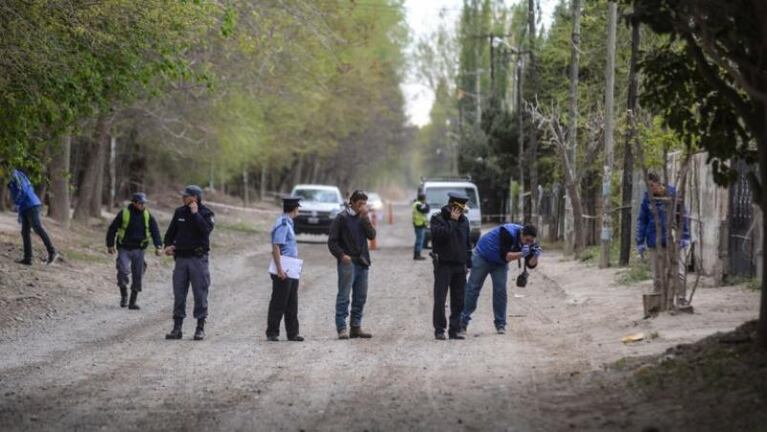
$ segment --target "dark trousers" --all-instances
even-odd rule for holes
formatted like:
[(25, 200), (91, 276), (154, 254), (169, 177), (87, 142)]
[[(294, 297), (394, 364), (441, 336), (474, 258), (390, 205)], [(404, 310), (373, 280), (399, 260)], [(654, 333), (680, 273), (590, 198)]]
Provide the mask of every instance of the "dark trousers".
[(174, 306), (173, 319), (182, 319), (186, 317), (186, 300), (190, 284), (192, 288), (194, 301), (194, 307), (193, 316), (197, 319), (206, 319), (208, 314), (208, 294), (210, 283), (210, 275), (208, 265), (208, 255), (196, 257), (176, 257), (173, 273)]
[(24, 255), (24, 260), (32, 260), (31, 230), (32, 230), (39, 235), (42, 240), (49, 255), (53, 255), (55, 252), (53, 245), (46, 231), (42, 225), (40, 217), (40, 206), (36, 206), (23, 211), (20, 216), (22, 227), (21, 231), (23, 243)]
[(464, 306), (464, 293), (466, 282), (466, 266), (457, 264), (441, 263), (435, 265), (433, 323), (436, 334), (444, 333), (447, 326), (447, 320), (445, 314), (445, 309), (448, 293), (450, 294), (450, 322), (448, 331), (451, 336), (459, 331), (461, 314)]
[(298, 292), (299, 280), (287, 278), (282, 280), (272, 274), (272, 294), (269, 306), (266, 335), (269, 336), (279, 336), (280, 330), (280, 323), (284, 315), (287, 337), (291, 338), (299, 335), (299, 323), (297, 314), (298, 310)]

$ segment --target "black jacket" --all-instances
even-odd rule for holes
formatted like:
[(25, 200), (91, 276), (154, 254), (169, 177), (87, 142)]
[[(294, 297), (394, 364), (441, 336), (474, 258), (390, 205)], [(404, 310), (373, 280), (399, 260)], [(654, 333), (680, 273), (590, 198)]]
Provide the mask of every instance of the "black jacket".
[(175, 246), (175, 256), (180, 257), (189, 257), (202, 255), (208, 253), (210, 248), (209, 237), (214, 228), (214, 213), (201, 203), (198, 206), (198, 212), (193, 214), (188, 206), (182, 206), (176, 209), (173, 216), (164, 238), (164, 243), (166, 247), (171, 246)]
[[(145, 239), (146, 230), (144, 224), (143, 212), (136, 209), (132, 204), (127, 207), (130, 212), (129, 222), (122, 240), (117, 242), (117, 248), (134, 249), (143, 249), (147, 246), (142, 247), (142, 243)], [(107, 247), (114, 247), (116, 242), (116, 234), (122, 224), (122, 208), (113, 220), (108, 229), (106, 237), (106, 243)], [(155, 219), (150, 212), (149, 223), (149, 229), (151, 236), (151, 240), (156, 248), (162, 248), (162, 240), (160, 234), (158, 225)]]
[[(328, 247), (331, 253), (340, 261), (343, 255), (347, 255), (351, 257), (354, 263), (368, 268), (371, 262), (368, 245), (368, 240), (373, 240), (376, 236), (376, 231), (369, 219), (364, 219), (358, 216), (353, 216), (346, 210), (336, 216), (330, 227), (328, 242)], [(356, 222), (357, 231), (353, 232)]]
[(470, 228), (469, 221), (463, 214), (457, 222), (450, 218), (450, 207), (446, 206), (441, 209), (441, 212), (432, 216), (430, 224), (432, 242), (433, 244), (433, 253), (437, 255), (440, 263), (463, 265), (471, 268), (471, 260), (472, 250), (470, 242)]

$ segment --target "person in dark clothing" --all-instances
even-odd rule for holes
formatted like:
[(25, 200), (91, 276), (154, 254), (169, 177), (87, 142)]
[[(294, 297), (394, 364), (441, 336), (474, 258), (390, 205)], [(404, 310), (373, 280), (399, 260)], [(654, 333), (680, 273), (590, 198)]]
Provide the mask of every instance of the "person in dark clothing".
[(59, 255), (54, 247), (48, 234), (41, 222), (40, 213), (42, 206), (42, 202), (36, 194), (34, 188), (29, 179), (22, 171), (13, 169), (8, 185), (15, 208), (18, 213), (18, 219), (21, 226), (21, 231), (24, 255), (22, 259), (15, 261), (19, 264), (28, 265), (32, 265), (32, 254), (31, 231), (34, 230), (44, 243), (48, 256), (46, 263), (49, 265), (53, 263), (58, 259)]
[(535, 242), (537, 235), (537, 229), (531, 225), (523, 226), (511, 223), (496, 227), (481, 237), (477, 244), (472, 259), (472, 270), (467, 283), (463, 311), (461, 316), (462, 332), (465, 333), (472, 314), (476, 309), (479, 295), (486, 278), (490, 274), (493, 287), (493, 297), (494, 323), (498, 334), (504, 334), (506, 330), (507, 290), (508, 263), (519, 260), (524, 258), (525, 268), (535, 268), (538, 263), (538, 258), (541, 254), (541, 248)]
[(436, 340), (446, 340), (445, 331), (448, 323), (445, 314), (445, 309), (448, 293), (450, 294), (450, 306), (451, 310), (448, 334), (451, 339), (465, 339), (465, 332), (461, 332), (460, 317), (463, 308), (467, 269), (471, 267), (470, 224), (464, 213), (468, 208), (467, 202), (470, 198), (460, 193), (450, 193), (448, 204), (442, 208), (440, 212), (432, 216), (430, 224), (433, 247), (432, 255), (434, 262), (434, 294), (433, 323)]
[(182, 192), (183, 206), (176, 209), (164, 238), (165, 254), (174, 257), (175, 264), (173, 274), (174, 307), (173, 314), (174, 325), (172, 331), (166, 335), (166, 339), (182, 339), (182, 323), (186, 315), (186, 300), (191, 283), (194, 299), (194, 316), (197, 320), (197, 325), (193, 340), (204, 340), (204, 327), (208, 312), (208, 294), (210, 279), (208, 255), (210, 248), (209, 237), (215, 226), (214, 213), (202, 203), (202, 190), (199, 186), (189, 185)]
[[(142, 289), (142, 278), (146, 268), (144, 256), (144, 251), (151, 241), (154, 243), (156, 256), (162, 256), (162, 241), (157, 222), (146, 207), (146, 195), (142, 193), (134, 193), (130, 204), (118, 212), (108, 229), (106, 237), (106, 243), (109, 254), (114, 254), (116, 243), (117, 255), (116, 263), (117, 275), (117, 283), (120, 290), (121, 298), (120, 306), (135, 310), (141, 309), (136, 303), (138, 294)], [(131, 284), (130, 303), (127, 302), (127, 288), (129, 280)]]
[[(338, 291), (336, 303), (336, 327), (339, 339), (360, 338), (372, 338), (371, 334), (363, 331), (361, 326), (364, 306), (366, 302), (368, 286), (368, 273), (371, 262), (368, 246), (368, 241), (376, 238), (376, 231), (369, 218), (367, 204), (367, 195), (361, 191), (354, 191), (350, 198), (349, 206), (335, 218), (331, 225), (328, 241), (328, 247), (331, 253), (338, 261)], [(350, 323), (351, 331), (347, 330), (346, 320), (349, 315), (349, 298), (352, 294), (351, 309), (351, 319)]]
[(272, 255), (277, 273), (271, 275), (272, 283), (272, 294), (269, 305), (266, 334), (268, 341), (278, 341), (280, 323), (284, 315), (288, 341), (300, 342), (305, 340), (299, 333), (298, 308), (298, 295), (299, 279), (288, 275), (282, 265), (283, 257), (298, 258), (298, 246), (294, 229), (293, 220), (298, 216), (301, 197), (283, 197), (283, 214), (278, 217), (271, 231)]

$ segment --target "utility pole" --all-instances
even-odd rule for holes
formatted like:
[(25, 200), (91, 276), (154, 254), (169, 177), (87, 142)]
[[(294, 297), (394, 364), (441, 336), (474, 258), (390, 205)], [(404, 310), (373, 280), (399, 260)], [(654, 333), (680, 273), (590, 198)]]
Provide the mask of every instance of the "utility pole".
[[(531, 219), (535, 224), (540, 226), (538, 207), (538, 181), (537, 158), (538, 145), (537, 142), (537, 132), (531, 117), (530, 140), (530, 158), (529, 162), (530, 176), (531, 208)], [(535, 0), (528, 0), (528, 32), (529, 44), (530, 74), (533, 96), (533, 100), (537, 100), (537, 93), (538, 89), (537, 82), (537, 66), (535, 54), (535, 40), (536, 36), (535, 13)]]
[[(572, 5), (572, 9), (573, 27), (571, 39), (571, 52), (570, 75), (568, 103), (569, 103), (568, 114), (568, 138), (569, 156), (572, 178), (577, 179), (577, 171), (576, 167), (577, 157), (577, 129), (578, 107), (578, 94), (577, 90), (579, 79), (579, 57), (580, 35), (581, 9), (581, 0), (573, 0)], [(566, 252), (570, 253), (577, 250), (581, 245), (577, 244), (578, 240), (574, 234), (575, 224), (582, 221), (575, 221), (572, 200), (569, 192), (566, 192), (565, 209), (565, 236)], [(577, 189), (580, 184), (576, 184)]]
[(520, 221), (525, 221), (524, 196), (524, 164), (523, 160), (524, 154), (524, 133), (523, 108), (523, 88), (524, 66), (524, 61), (522, 57), (519, 57), (517, 65), (517, 121), (519, 133), (518, 134), (518, 155), (519, 187), (518, 206), (520, 213)]
[(480, 75), (481, 71), (480, 64), (480, 43), (476, 43), (474, 51), (475, 51), (475, 119), (475, 124), (477, 128), (481, 126), (482, 111), (481, 102), (481, 79)]
[(608, 1), (608, 28), (606, 78), (605, 105), (605, 155), (602, 192), (603, 196), (603, 209), (601, 239), (601, 251), (599, 267), (603, 268), (610, 267), (609, 256), (612, 234), (611, 184), (614, 144), (614, 89), (617, 7), (617, 3), (613, 1)]

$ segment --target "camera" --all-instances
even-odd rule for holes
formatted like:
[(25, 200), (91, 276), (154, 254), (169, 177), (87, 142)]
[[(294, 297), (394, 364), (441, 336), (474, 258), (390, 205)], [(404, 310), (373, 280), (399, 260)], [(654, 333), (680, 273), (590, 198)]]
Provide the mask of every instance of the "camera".
[(522, 273), (517, 276), (516, 282), (516, 286), (519, 287), (524, 287), (527, 285), (528, 277), (528, 273), (526, 269)]

